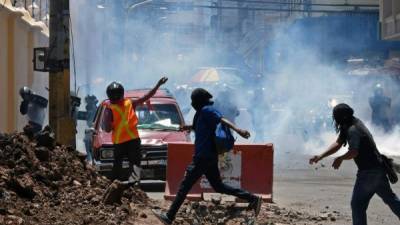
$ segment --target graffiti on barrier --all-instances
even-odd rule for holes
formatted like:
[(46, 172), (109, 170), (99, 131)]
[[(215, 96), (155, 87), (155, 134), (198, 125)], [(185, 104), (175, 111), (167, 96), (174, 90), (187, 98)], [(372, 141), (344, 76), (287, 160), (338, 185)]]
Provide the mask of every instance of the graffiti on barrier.
[[(240, 152), (231, 151), (224, 154), (219, 155), (219, 168), (221, 176), (222, 181), (226, 184), (236, 188), (240, 188), (241, 186), (240, 179), (241, 181), (241, 169), (242, 161), (241, 152)], [(203, 176), (200, 181), (200, 184), (201, 188), (208, 189), (206, 188), (211, 188), (211, 186), (205, 176)]]

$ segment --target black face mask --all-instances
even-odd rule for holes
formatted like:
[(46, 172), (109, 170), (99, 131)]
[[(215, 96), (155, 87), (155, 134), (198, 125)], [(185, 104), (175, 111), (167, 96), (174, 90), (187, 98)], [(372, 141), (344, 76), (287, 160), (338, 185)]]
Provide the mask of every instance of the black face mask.
[(192, 102), (191, 104), (193, 108), (197, 111), (201, 110), (204, 106), (212, 104), (213, 103), (209, 100), (213, 97), (212, 96), (209, 92), (204, 89), (200, 88), (196, 88), (196, 89), (192, 91), (191, 98)]
[(198, 102), (192, 102), (191, 105), (196, 111), (198, 111), (202, 109), (206, 104)]
[(209, 105), (213, 105), (214, 102), (208, 99), (205, 101), (192, 101), (191, 105), (196, 111), (200, 111), (203, 107)]

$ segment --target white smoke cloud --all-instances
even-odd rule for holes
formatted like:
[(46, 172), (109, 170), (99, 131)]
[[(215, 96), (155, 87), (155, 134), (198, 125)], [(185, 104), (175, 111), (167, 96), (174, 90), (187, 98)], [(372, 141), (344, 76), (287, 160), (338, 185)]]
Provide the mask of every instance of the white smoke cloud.
[[(336, 139), (331, 118), (332, 101), (349, 103), (355, 110), (356, 116), (366, 122), (370, 121), (370, 110), (367, 99), (373, 94), (373, 86), (378, 82), (383, 83), (394, 104), (399, 104), (399, 99), (393, 94), (399, 91), (397, 85), (386, 75), (374, 77), (351, 76), (342, 68), (332, 62), (322, 61), (318, 50), (305, 45), (296, 39), (305, 31), (299, 29), (288, 32), (284, 26), (281, 30), (277, 29), (274, 40), (268, 43), (268, 47), (276, 51), (270, 60), (278, 62), (276, 70), (268, 74), (263, 82), (264, 91), (258, 91), (248, 87), (255, 84), (246, 83), (242, 86), (235, 87), (234, 99), (241, 113), (237, 120), (238, 125), (251, 131), (252, 137), (248, 142), (271, 142), (275, 144), (277, 154), (292, 152), (307, 154), (319, 153)], [(187, 14), (176, 14), (153, 18), (146, 5), (129, 12), (124, 9), (123, 1), (101, 1), (100, 8), (98, 0), (71, 0), (71, 15), (74, 44), (74, 52), (76, 64), (77, 86), (82, 88), (81, 98), (87, 94), (94, 94), (100, 99), (105, 98), (105, 88), (108, 83), (115, 80), (123, 83), (126, 89), (152, 87), (162, 75), (167, 75), (170, 79), (166, 87), (173, 90), (176, 85), (187, 85), (195, 87), (190, 80), (198, 68), (204, 66), (221, 66), (228, 56), (224, 53), (236, 51), (234, 44), (218, 45), (211, 36), (205, 43), (199, 42), (196, 35), (184, 35), (173, 28), (168, 28), (163, 25), (165, 20), (182, 21), (194, 19)], [(390, 134), (385, 134), (374, 127), (368, 124), (381, 152), (398, 155), (400, 150), (396, 142), (400, 136), (399, 127)], [(203, 85), (217, 97), (221, 86)], [(204, 10), (204, 24), (209, 24), (213, 10)], [(185, 101), (180, 108), (189, 107), (189, 101)], [(254, 115), (259, 119), (254, 125), (251, 119)], [(190, 93), (186, 93), (186, 98), (190, 99)], [(253, 98), (260, 94), (263, 98)], [(238, 142), (246, 142), (239, 138)]]
[[(384, 84), (386, 94), (392, 98), (392, 118), (396, 113), (395, 108), (398, 107), (399, 99), (396, 94), (399, 90), (398, 84), (393, 78), (386, 74), (380, 74), (376, 76), (358, 76), (350, 75), (346, 69), (334, 63), (322, 61), (318, 50), (297, 42), (297, 37), (301, 36), (302, 30), (296, 30), (288, 33), (286, 29), (281, 29), (285, 31), (280, 33), (273, 43), (278, 55), (284, 54), (285, 58), (280, 63), (274, 74), (270, 74), (264, 84), (264, 105), (265, 111), (259, 115), (264, 117), (260, 123), (261, 128), (253, 130), (264, 130), (264, 141), (271, 142), (275, 144), (277, 154), (288, 153), (297, 153), (310, 155), (320, 153), (336, 140), (336, 136), (331, 119), (333, 103), (347, 103), (355, 109), (355, 116), (365, 122), (373, 135), (380, 151), (390, 155), (400, 155), (400, 151), (396, 142), (400, 137), (398, 126), (391, 133), (386, 133), (381, 129), (371, 124), (371, 111), (368, 101), (373, 94), (373, 87), (378, 83)], [(263, 107), (263, 103), (249, 103), (249, 107)], [(342, 149), (340, 154), (347, 150)]]

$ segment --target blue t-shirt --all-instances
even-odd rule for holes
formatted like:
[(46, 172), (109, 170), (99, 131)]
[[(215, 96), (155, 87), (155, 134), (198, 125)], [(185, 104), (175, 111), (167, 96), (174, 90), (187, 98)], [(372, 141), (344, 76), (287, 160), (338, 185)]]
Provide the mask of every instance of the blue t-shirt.
[(195, 133), (195, 151), (194, 158), (209, 159), (217, 159), (218, 157), (215, 144), (215, 132), (217, 125), (221, 120), (222, 116), (220, 112), (210, 105), (203, 107), (200, 111), (198, 115), (197, 122), (196, 120), (194, 129)]

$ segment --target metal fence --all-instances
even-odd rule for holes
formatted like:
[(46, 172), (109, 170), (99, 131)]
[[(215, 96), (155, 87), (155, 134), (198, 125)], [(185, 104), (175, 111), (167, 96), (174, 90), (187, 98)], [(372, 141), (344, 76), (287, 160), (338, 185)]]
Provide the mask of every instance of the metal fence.
[(38, 21), (42, 21), (44, 23), (48, 26), (49, 22), (49, 9), (50, 5), (49, 0), (12, 0), (12, 5), (17, 8), (23, 8), (29, 12), (32, 18), (33, 18)]

